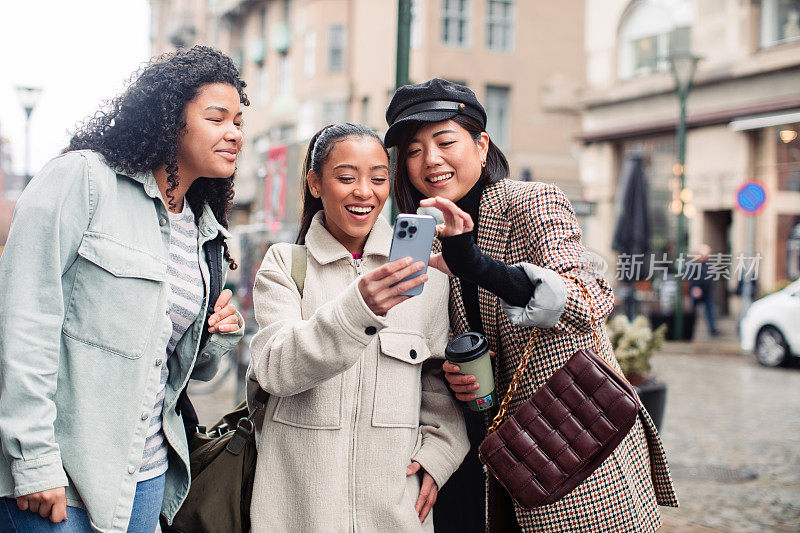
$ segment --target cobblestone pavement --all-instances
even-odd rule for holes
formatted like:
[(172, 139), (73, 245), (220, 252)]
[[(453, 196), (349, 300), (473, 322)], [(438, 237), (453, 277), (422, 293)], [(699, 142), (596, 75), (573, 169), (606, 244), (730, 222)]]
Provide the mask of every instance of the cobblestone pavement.
[(800, 532), (800, 368), (763, 369), (752, 358), (731, 351), (726, 355), (702, 353), (725, 350), (706, 350), (702, 344), (671, 344), (654, 358), (653, 365), (657, 377), (668, 384), (668, 397), (662, 436), (669, 458), (681, 507), (677, 509), (662, 508), (665, 524), (663, 531), (678, 532), (730, 531), (741, 532)]

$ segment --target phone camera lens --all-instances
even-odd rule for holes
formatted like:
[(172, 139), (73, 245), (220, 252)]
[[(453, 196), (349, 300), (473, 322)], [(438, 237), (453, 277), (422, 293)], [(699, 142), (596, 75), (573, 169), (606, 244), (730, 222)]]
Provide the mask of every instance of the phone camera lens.
[(406, 231), (402, 230), (399, 232), (398, 233), (398, 237), (402, 239), (403, 238), (405, 238), (407, 234)]
[(402, 228), (406, 228), (408, 225), (408, 221), (404, 221), (406, 220), (400, 222), (400, 227)]
[(415, 226), (411, 226), (408, 230), (409, 233), (412, 234), (416, 233), (417, 229), (417, 227)]

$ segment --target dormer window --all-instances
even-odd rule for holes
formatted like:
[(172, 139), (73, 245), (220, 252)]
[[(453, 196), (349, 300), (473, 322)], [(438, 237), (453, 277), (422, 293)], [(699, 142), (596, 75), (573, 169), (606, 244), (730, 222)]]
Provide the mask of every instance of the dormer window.
[(666, 58), (672, 53), (688, 53), (690, 48), (690, 39), (692, 16), (692, 6), (688, 0), (641, 0), (631, 5), (624, 17), (619, 29), (619, 79), (626, 79), (669, 71), (669, 64)]

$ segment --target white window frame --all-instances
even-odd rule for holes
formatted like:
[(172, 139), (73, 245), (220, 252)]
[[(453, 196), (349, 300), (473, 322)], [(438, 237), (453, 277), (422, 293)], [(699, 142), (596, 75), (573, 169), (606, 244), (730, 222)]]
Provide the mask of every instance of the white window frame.
[[(693, 8), (691, 0), (640, 0), (625, 15), (618, 34), (618, 77), (623, 80), (668, 71), (669, 65), (666, 59), (670, 52), (671, 43), (676, 32), (689, 31), (689, 47), (691, 42), (691, 30), (693, 18)], [(635, 45), (644, 39), (653, 39), (656, 44), (656, 63), (654, 68), (636, 68), (636, 54)]]
[(281, 54), (278, 63), (277, 88), (277, 95), (281, 96), (291, 94), (294, 87), (293, 70), (291, 58), (289, 54)]
[(272, 126), (268, 129), (268, 136), (271, 147), (277, 144), (285, 144), (293, 141), (295, 128), (292, 124), (284, 123), (279, 123)]
[(347, 122), (349, 113), (349, 103), (347, 99), (334, 99), (332, 100), (326, 100), (322, 102), (321, 119), (323, 126), (330, 124), (337, 124)]
[(317, 130), (315, 116), (316, 106), (317, 102), (313, 100), (306, 100), (301, 103), (298, 110), (297, 137), (300, 140), (310, 139)]
[(441, 45), (459, 48), (468, 48), (471, 44), (471, 0), (441, 0)]
[[(767, 48), (799, 40), (800, 36), (796, 31), (800, 28), (800, 7), (794, 11), (789, 11), (789, 16), (795, 13), (797, 14), (794, 23), (798, 28), (793, 28), (790, 31), (795, 34), (781, 36), (781, 21), (778, 17), (780, 16), (780, 3), (787, 0), (762, 0), (760, 14), (760, 44), (761, 48)], [(787, 20), (782, 31), (787, 32), (787, 27), (790, 21)]]
[(511, 90), (510, 86), (488, 85), (486, 87), (485, 109), (487, 114), (487, 132), (494, 143), (502, 150), (509, 150), (511, 146)]
[(369, 95), (365, 95), (360, 99), (360, 104), (361, 124), (369, 125), (371, 121), (371, 108), (372, 104), (371, 99)]
[[(327, 67), (329, 72), (345, 72), (346, 64), (347, 34), (345, 25), (341, 24), (334, 24), (328, 27), (327, 35), (328, 39), (327, 62)], [(337, 54), (340, 55), (340, 63), (335, 63)]]
[[(487, 0), (486, 19), (486, 47), (490, 50), (502, 52), (512, 52), (514, 49), (514, 16), (515, 6), (513, 0)], [(494, 7), (496, 8), (494, 13), (492, 12)], [(500, 42), (497, 41), (499, 37)]]
[(307, 31), (304, 37), (304, 51), (303, 72), (305, 78), (311, 78), (315, 75), (316, 67), (316, 33), (312, 31)]
[(419, 0), (411, 0), (411, 14), (410, 37), (410, 45), (411, 49), (416, 50), (422, 46), (422, 37), (424, 33), (424, 21), (423, 17), (424, 11), (422, 2)]
[(270, 99), (269, 72), (266, 64), (263, 64), (258, 68), (256, 80), (256, 97), (258, 105), (264, 105), (268, 104)]

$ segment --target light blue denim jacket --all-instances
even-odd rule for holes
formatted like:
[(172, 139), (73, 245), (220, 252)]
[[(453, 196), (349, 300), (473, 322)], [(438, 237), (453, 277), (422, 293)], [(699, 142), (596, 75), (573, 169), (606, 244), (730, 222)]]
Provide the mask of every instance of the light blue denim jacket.
[[(67, 486), (67, 503), (87, 508), (93, 526), (102, 531), (125, 532), (130, 516), (142, 453), (159, 384), (159, 370), (172, 329), (168, 308), (168, 283), (166, 277), (170, 229), (167, 211), (152, 173), (118, 178), (101, 156), (88, 150), (64, 154), (47, 164), (26, 188), (17, 205), (8, 241), (0, 259), (0, 444), (0, 496), (15, 497), (55, 487)], [(189, 379), (209, 380), (216, 372), (221, 358), (238, 342), (243, 330), (227, 334), (213, 334), (201, 351), (198, 347), (205, 317), (202, 312), (168, 359), (169, 375), (164, 406), (163, 430), (171, 448), (162, 512), (170, 522), (189, 490), (189, 454), (182, 420), (175, 410), (177, 398)], [(198, 220), (200, 246), (220, 233), (229, 235), (206, 205)], [(204, 254), (200, 252), (200, 265), (208, 297), (209, 276)]]

